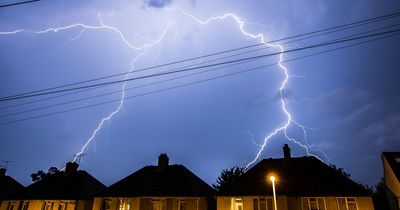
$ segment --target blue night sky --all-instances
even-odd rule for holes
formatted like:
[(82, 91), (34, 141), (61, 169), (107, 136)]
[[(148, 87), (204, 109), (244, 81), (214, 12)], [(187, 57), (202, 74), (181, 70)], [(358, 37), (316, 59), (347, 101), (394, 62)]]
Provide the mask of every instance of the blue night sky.
[[(202, 24), (197, 21), (205, 21), (212, 17), (233, 13), (243, 21), (246, 33), (263, 34), (267, 42), (273, 40), (384, 15), (400, 11), (400, 1), (396, 0), (286, 1), (261, 0), (257, 1), (139, 0), (135, 1), (77, 0), (43, 0), (29, 4), (0, 8), (0, 97), (8, 96), (130, 71), (148, 67), (259, 43), (261, 41), (243, 34), (238, 23), (231, 17)], [(121, 109), (103, 124), (85, 150), (79, 168), (86, 170), (108, 186), (146, 165), (155, 165), (159, 153), (168, 153), (171, 164), (183, 164), (208, 183), (214, 183), (221, 170), (237, 165), (245, 166), (254, 159), (265, 137), (275, 129), (286, 124), (287, 118), (281, 107), (279, 88), (286, 76), (278, 65), (156, 93), (152, 92), (278, 62), (278, 55), (246, 63), (152, 85), (143, 85), (200, 71), (205, 69), (131, 81), (125, 84), (125, 97), (141, 95), (124, 101)], [(303, 145), (308, 145), (309, 152), (328, 163), (344, 168), (354, 180), (366, 184), (375, 185), (383, 175), (380, 155), (382, 151), (400, 151), (400, 58), (400, 35), (373, 42), (285, 63), (289, 76), (283, 94), (287, 109), (294, 119), (287, 130), (287, 134)], [(8, 174), (25, 185), (31, 183), (30, 174), (54, 166), (61, 168), (79, 152), (104, 118), (118, 109), (121, 92), (101, 97), (96, 95), (122, 90), (124, 84), (118, 83), (64, 96), (36, 102), (59, 94), (0, 102), (0, 160), (10, 160)], [(286, 49), (293, 49), (400, 23), (400, 16), (391, 19), (309, 39), (282, 45)], [(260, 158), (282, 157), (282, 147), (286, 142), (292, 148), (292, 156), (303, 156), (308, 154), (304, 148), (285, 138), (284, 133), (280, 132), (267, 142)], [(149, 75), (221, 57), (217, 56), (129, 74), (127, 78)], [(111, 100), (118, 100), (113, 103), (7, 124), (14, 121), (100, 103)], [(330, 49), (337, 46), (306, 50), (282, 55), (286, 60)], [(277, 52), (276, 46), (233, 58), (227, 60)], [(305, 126), (307, 133), (307, 142), (300, 127), (295, 122)], [(123, 80), (125, 75), (100, 81)], [(58, 106), (53, 105), (78, 99), (83, 100)], [(43, 32), (52, 28), (63, 28), (63, 30)], [(14, 1), (1, 1), (5, 4)]]

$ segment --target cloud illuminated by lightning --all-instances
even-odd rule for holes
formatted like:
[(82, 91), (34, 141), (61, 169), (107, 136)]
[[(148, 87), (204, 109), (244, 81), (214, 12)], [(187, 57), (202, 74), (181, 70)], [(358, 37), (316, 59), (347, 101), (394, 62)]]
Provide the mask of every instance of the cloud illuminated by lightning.
[[(120, 38), (123, 43), (130, 48), (137, 51), (142, 51), (132, 60), (130, 64), (131, 68), (130, 68), (129, 72), (133, 72), (135, 63), (146, 53), (149, 48), (154, 46), (160, 43), (164, 38), (173, 22), (169, 22), (164, 30), (158, 38), (142, 45), (137, 46), (129, 42), (125, 36), (118, 28), (106, 25), (103, 21), (102, 16), (112, 16), (113, 12), (108, 14), (99, 14), (97, 15), (100, 25), (96, 26), (92, 25), (88, 25), (83, 23), (77, 23), (66, 26), (52, 28), (48, 28), (43, 30), (34, 31), (30, 30), (22, 29), (11, 31), (4, 32), (0, 32), (0, 35), (11, 35), (24, 32), (38, 34), (43, 34), (52, 32), (56, 32), (73, 29), (74, 28), (80, 28), (80, 31), (77, 36), (73, 38), (68, 40), (66, 44), (70, 43), (69, 42), (78, 40), (81, 36), (86, 30), (109, 30), (115, 32)], [(100, 122), (80, 150), (74, 157), (72, 161), (74, 162), (80, 159), (81, 156), (83, 155), (86, 148), (95, 138), (97, 134), (105, 124), (113, 118), (121, 109), (124, 103), (126, 82), (123, 82), (121, 89), (121, 99), (116, 109), (100, 120)], [(124, 79), (128, 78), (129, 74), (126, 74)]]
[[(266, 135), (255, 156), (255, 158), (248, 163), (245, 168), (246, 169), (260, 159), (261, 155), (269, 141), (279, 133), (283, 133), (285, 138), (303, 148), (307, 154), (319, 158), (315, 155), (311, 153), (307, 141), (307, 128), (293, 119), (291, 114), (288, 110), (287, 105), (287, 101), (284, 95), (284, 91), (291, 75), (289, 75), (288, 70), (283, 64), (284, 60), (283, 55), (285, 50), (282, 45), (276, 44), (271, 44), (266, 41), (264, 35), (260, 33), (253, 34), (245, 30), (246, 21), (233, 13), (229, 13), (219, 16), (212, 17), (206, 20), (201, 20), (180, 8), (163, 8), (166, 10), (179, 13), (191, 20), (201, 25), (206, 25), (212, 22), (227, 19), (232, 19), (238, 26), (242, 34), (268, 46), (278, 49), (280, 53), (278, 65), (284, 76), (283, 80), (280, 84), (279, 89), (281, 109), (286, 117), (286, 120)], [(102, 16), (110, 16), (114, 13), (108, 14), (98, 14), (99, 25), (89, 25), (82, 23), (77, 23), (62, 27), (50, 28), (44, 30), (34, 31), (23, 29), (6, 32), (0, 32), (0, 35), (11, 35), (24, 32), (30, 33), (41, 34), (56, 32), (77, 28), (81, 30), (76, 36), (67, 42), (78, 40), (86, 30), (107, 30), (116, 33), (124, 44), (133, 50), (141, 52), (130, 62), (131, 69), (128, 71), (133, 72), (135, 63), (144, 55), (145, 55), (148, 49), (162, 42), (165, 36), (173, 22), (168, 22), (167, 26), (160, 36), (156, 40), (148, 41), (141, 45), (132, 44), (118, 28), (106, 25), (103, 21)], [(105, 124), (113, 118), (121, 109), (124, 103), (126, 82), (124, 82), (121, 88), (122, 92), (118, 107), (102, 119), (90, 137), (81, 149), (72, 160), (75, 161), (82, 155), (86, 148), (95, 138), (97, 134)], [(303, 131), (304, 144), (289, 135), (287, 131), (291, 124), (299, 128)], [(127, 78), (128, 74), (124, 76)]]

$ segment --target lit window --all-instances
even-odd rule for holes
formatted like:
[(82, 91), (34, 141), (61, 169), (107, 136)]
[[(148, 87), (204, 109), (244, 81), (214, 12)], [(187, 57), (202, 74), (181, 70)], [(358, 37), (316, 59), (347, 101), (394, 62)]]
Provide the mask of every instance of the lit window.
[(254, 198), (253, 201), (253, 206), (254, 210), (273, 210), (273, 199), (268, 197), (269, 198), (261, 197), (259, 198)]
[(102, 203), (101, 210), (110, 210), (111, 206), (111, 200), (109, 199), (103, 199)]
[(302, 200), (302, 209), (305, 210), (324, 210), (326, 209), (325, 202), (324, 198), (322, 197), (303, 197)]
[(358, 210), (358, 208), (356, 200), (354, 197), (339, 197), (338, 199), (337, 197), (338, 205), (338, 209), (341, 210)]
[(119, 210), (130, 210), (131, 203), (131, 199), (119, 199)]

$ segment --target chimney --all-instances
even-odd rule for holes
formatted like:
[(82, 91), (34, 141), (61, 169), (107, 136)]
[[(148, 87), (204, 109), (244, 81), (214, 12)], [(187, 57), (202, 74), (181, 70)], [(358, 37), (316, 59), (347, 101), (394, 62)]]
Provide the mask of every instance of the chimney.
[(0, 177), (3, 176), (5, 176), (7, 169), (2, 167), (1, 169), (0, 167)]
[(77, 172), (77, 170), (79, 166), (79, 164), (75, 162), (69, 162), (66, 164), (65, 171), (68, 175), (69, 174)]
[(164, 169), (168, 167), (169, 163), (169, 159), (166, 153), (161, 153), (163, 154), (160, 154), (158, 161), (158, 166), (157, 171), (160, 172), (164, 170)]
[(284, 144), (283, 151), (284, 155), (284, 159), (290, 159), (291, 157), (291, 152), (289, 147), (288, 144)]

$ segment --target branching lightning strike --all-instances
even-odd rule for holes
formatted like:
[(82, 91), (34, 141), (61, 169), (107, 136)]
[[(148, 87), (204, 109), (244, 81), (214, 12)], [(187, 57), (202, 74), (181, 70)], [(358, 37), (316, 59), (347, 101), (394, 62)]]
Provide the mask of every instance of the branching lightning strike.
[[(286, 121), (274, 129), (265, 137), (256, 154), (255, 158), (246, 165), (245, 169), (247, 169), (259, 159), (268, 142), (279, 133), (283, 133), (284, 137), (288, 140), (298, 145), (304, 149), (307, 155), (314, 156), (320, 159), (319, 157), (311, 153), (307, 141), (307, 128), (293, 119), (292, 114), (288, 111), (286, 99), (284, 95), (284, 91), (289, 80), (290, 76), (287, 68), (283, 64), (284, 60), (283, 56), (284, 50), (283, 46), (278, 44), (270, 44), (265, 40), (265, 36), (260, 33), (253, 34), (245, 30), (246, 21), (233, 13), (227, 13), (221, 16), (212, 17), (204, 21), (199, 19), (180, 8), (165, 8), (165, 9), (173, 12), (177, 12), (200, 25), (206, 25), (212, 22), (227, 19), (232, 19), (239, 27), (241, 33), (245, 36), (258, 41), (269, 47), (277, 48), (280, 52), (279, 57), (279, 69), (283, 72), (284, 78), (279, 88), (281, 109), (286, 117)], [(128, 40), (124, 34), (118, 28), (106, 25), (103, 21), (102, 16), (110, 16), (114, 13), (108, 14), (98, 14), (97, 18), (98, 18), (100, 25), (89, 25), (82, 23), (77, 23), (66, 26), (54, 28), (50, 28), (38, 31), (34, 31), (23, 29), (6, 32), (0, 32), (0, 35), (10, 35), (25, 32), (29, 33), (42, 34), (61, 31), (76, 28), (80, 29), (78, 35), (67, 42), (78, 40), (86, 30), (108, 30), (117, 34), (125, 45), (135, 51), (141, 51), (130, 63), (131, 69), (128, 71), (133, 72), (135, 63), (144, 55), (145, 55), (148, 49), (162, 42), (165, 36), (173, 22), (168, 22), (167, 26), (160, 36), (156, 40), (150, 41), (140, 46), (136, 46), (130, 42)], [(116, 109), (103, 118), (79, 152), (74, 157), (73, 161), (76, 161), (82, 155), (86, 148), (94, 139), (105, 123), (111, 120), (121, 109), (124, 103), (126, 82), (124, 82), (121, 87), (122, 91), (121, 98)], [(303, 131), (304, 144), (289, 135), (287, 130), (292, 125), (296, 126)], [(124, 76), (127, 78), (128, 74)]]
[[(159, 37), (155, 40), (149, 42), (140, 46), (136, 46), (130, 43), (123, 33), (119, 29), (105, 24), (101, 16), (112, 16), (113, 12), (108, 14), (98, 14), (97, 17), (99, 21), (100, 25), (99, 26), (89, 25), (82, 23), (77, 23), (66, 26), (53, 28), (49, 28), (44, 30), (35, 31), (23, 29), (12, 31), (4, 32), (0, 32), (0, 35), (11, 35), (24, 32), (31, 33), (39, 34), (43, 34), (51, 32), (57, 32), (70, 29), (77, 28), (81, 29), (77, 36), (67, 41), (66, 45), (67, 44), (72, 41), (78, 40), (86, 30), (109, 30), (115, 32), (121, 39), (124, 44), (130, 48), (137, 51), (142, 51), (131, 61), (130, 65), (131, 67), (129, 71), (131, 73), (134, 69), (134, 64), (146, 53), (149, 48), (158, 44), (162, 41), (169, 29), (173, 22), (168, 22), (167, 26)], [(111, 120), (113, 116), (117, 114), (122, 108), (124, 103), (126, 82), (123, 82), (121, 89), (121, 99), (116, 109), (100, 120), (100, 122), (80, 150), (74, 157), (72, 161), (75, 162), (83, 155), (86, 148), (95, 138), (97, 134), (101, 129), (105, 123)], [(125, 74), (125, 80), (129, 75), (130, 74)]]
[[(311, 153), (308, 145), (307, 144), (307, 128), (293, 119), (292, 114), (288, 110), (286, 101), (284, 96), (284, 92), (286, 85), (289, 81), (290, 76), (287, 68), (283, 64), (284, 60), (283, 57), (284, 49), (282, 45), (276, 44), (270, 44), (265, 40), (265, 36), (261, 33), (255, 34), (249, 32), (245, 30), (245, 20), (233, 13), (227, 13), (221, 16), (215, 16), (208, 19), (204, 21), (199, 19), (180, 8), (166, 8), (173, 11), (177, 11), (189, 18), (190, 18), (199, 24), (204, 25), (208, 24), (213, 21), (222, 20), (229, 18), (233, 19), (237, 23), (242, 34), (253, 39), (255, 39), (269, 47), (278, 48), (280, 52), (279, 57), (279, 67), (284, 75), (284, 78), (279, 89), (281, 108), (286, 117), (286, 122), (276, 128), (267, 135), (264, 140), (256, 154), (255, 158), (246, 165), (245, 170), (246, 170), (260, 158), (263, 151), (269, 141), (280, 132), (283, 132), (285, 138), (290, 141), (293, 142), (303, 148), (309, 156), (313, 156), (321, 160), (323, 160), (316, 155)], [(303, 131), (303, 137), (306, 143), (302, 143), (289, 135), (287, 131), (291, 123), (298, 127)]]

